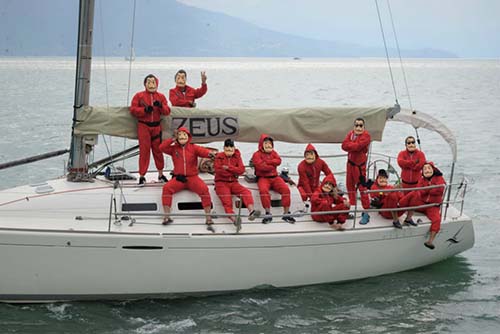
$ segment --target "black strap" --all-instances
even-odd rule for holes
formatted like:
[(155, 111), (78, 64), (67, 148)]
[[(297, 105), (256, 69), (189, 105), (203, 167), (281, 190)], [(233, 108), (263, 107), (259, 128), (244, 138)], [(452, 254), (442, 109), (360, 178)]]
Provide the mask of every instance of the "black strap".
[(401, 181), (406, 184), (413, 185), (418, 184), (418, 181), (414, 182), (408, 182), (404, 180)]
[(149, 127), (155, 127), (160, 125), (160, 121), (152, 122), (147, 122), (139, 120), (138, 122), (146, 125)]

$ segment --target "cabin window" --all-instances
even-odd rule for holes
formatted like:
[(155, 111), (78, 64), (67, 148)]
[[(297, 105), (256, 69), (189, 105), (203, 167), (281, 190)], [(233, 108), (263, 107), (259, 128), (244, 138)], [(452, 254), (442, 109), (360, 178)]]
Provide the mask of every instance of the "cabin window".
[[(271, 200), (271, 207), (281, 207), (282, 205), (281, 199), (277, 199), (275, 200)], [(246, 205), (239, 200), (236, 200), (235, 203), (235, 207), (239, 209), (241, 204), (241, 208), (246, 208)]]
[[(203, 207), (201, 202), (178, 202), (177, 207), (178, 205), (178, 210), (203, 210)], [(211, 208), (213, 208), (213, 206), (211, 203)]]
[(122, 206), (122, 211), (126, 212), (135, 211), (157, 211), (158, 209), (157, 203), (123, 203)]

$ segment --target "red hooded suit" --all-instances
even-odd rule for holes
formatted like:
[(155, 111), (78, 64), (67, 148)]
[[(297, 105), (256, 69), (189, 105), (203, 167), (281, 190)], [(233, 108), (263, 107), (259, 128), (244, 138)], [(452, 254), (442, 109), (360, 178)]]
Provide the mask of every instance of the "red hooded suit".
[(431, 226), (430, 231), (439, 232), (441, 220), (440, 205), (442, 202), (446, 183), (440, 171), (436, 168), (432, 162), (425, 162), (432, 165), (434, 172), (430, 178), (426, 178), (422, 175), (416, 187), (425, 187), (437, 185), (443, 185), (443, 187), (411, 191), (402, 198), (399, 203), (399, 207), (406, 207), (417, 206), (434, 203), (437, 205), (435, 206), (419, 209), (417, 211), (425, 213), (431, 222)]
[(169, 94), (169, 98), (172, 106), (183, 107), (191, 107), (194, 100), (199, 98), (203, 96), (207, 91), (207, 83), (203, 83), (200, 88), (196, 89), (186, 85), (184, 92), (181, 87), (177, 87), (170, 89)]
[[(299, 181), (297, 186), (300, 193), (303, 201), (308, 200), (319, 185), (321, 171), (325, 176), (333, 174), (328, 166), (325, 161), (320, 158), (315, 148), (312, 144), (308, 144), (304, 152), (304, 156), (307, 151), (314, 151), (316, 156), (316, 160), (312, 164), (308, 164), (305, 160), (301, 161), (298, 166)], [(335, 185), (336, 183), (335, 176), (333, 178)]]
[[(138, 119), (137, 132), (139, 144), (139, 175), (145, 175), (148, 169), (150, 160), (150, 152), (152, 151), (156, 167), (159, 171), (164, 169), (164, 158), (159, 148), (161, 141), (160, 115), (170, 115), (170, 109), (164, 95), (158, 92), (151, 93), (146, 90), (134, 94), (130, 108), (130, 113)], [(144, 110), (149, 106), (153, 107), (153, 111), (148, 113)], [(155, 101), (159, 101), (162, 105), (159, 107), (153, 106)], [(160, 81), (155, 77), (157, 88)]]
[(353, 205), (356, 203), (356, 189), (359, 188), (361, 195), (361, 202), (364, 209), (368, 209), (370, 205), (368, 194), (363, 192), (368, 189), (361, 184), (361, 177), (366, 181), (366, 172), (367, 154), (371, 139), (369, 132), (365, 130), (362, 134), (356, 135), (352, 129), (345, 138), (342, 144), (342, 149), (348, 153), (348, 159), (346, 169), (346, 187), (347, 187), (350, 204)]
[[(241, 196), (244, 204), (247, 207), (254, 204), (253, 198), (250, 191), (238, 182), (238, 177), (244, 173), (245, 169), (239, 149), (235, 149), (233, 156), (227, 157), (224, 152), (221, 152), (216, 155), (214, 164), (215, 174), (215, 190), (220, 199), (226, 213), (234, 213), (232, 202), (232, 195)], [(228, 166), (228, 168), (224, 170), (223, 166)]]
[(174, 176), (185, 176), (186, 182), (182, 182), (174, 177), (167, 183), (163, 187), (162, 200), (162, 204), (170, 207), (172, 203), (172, 195), (184, 189), (188, 189), (196, 193), (201, 197), (202, 205), (204, 208), (211, 205), (211, 200), (208, 188), (202, 179), (198, 175), (198, 157), (207, 158), (211, 151), (198, 145), (191, 143), (192, 137), (187, 128), (182, 127), (177, 130), (188, 133), (188, 141), (184, 146), (180, 145), (173, 137), (162, 142), (160, 149), (163, 153), (171, 155), (174, 167)]
[(426, 160), (426, 158), (423, 152), (417, 149), (415, 151), (411, 152), (406, 149), (398, 153), (397, 162), (401, 169), (401, 181), (403, 188), (416, 188), (422, 173), (422, 168)]
[(271, 188), (282, 195), (282, 206), (289, 207), (291, 202), (290, 195), (290, 190), (288, 186), (282, 178), (278, 177), (277, 168), (281, 163), (281, 159), (278, 153), (274, 150), (270, 153), (265, 153), (263, 147), (264, 138), (270, 138), (267, 134), (262, 134), (259, 141), (258, 151), (253, 154), (252, 159), (255, 169), (255, 173), (258, 178), (258, 186), (263, 208), (267, 209), (271, 207), (271, 203), (269, 191)]
[[(328, 174), (323, 180), (320, 186), (316, 190), (313, 194), (311, 198), (311, 212), (337, 211), (344, 210), (349, 210), (349, 207), (344, 204), (344, 198), (341, 196), (334, 197), (332, 193), (327, 193), (323, 192), (322, 187), (326, 182), (330, 182), (336, 186), (336, 183), (333, 174)], [(332, 223), (336, 220), (340, 223), (344, 223), (348, 217), (348, 213), (342, 213), (338, 214), (334, 214), (316, 215), (312, 214), (311, 217), (314, 221), (321, 222), (325, 222)]]
[[(381, 205), (380, 209), (389, 209), (398, 207), (398, 203), (402, 196), (401, 192), (397, 191), (393, 192), (374, 192), (370, 193), (370, 198), (378, 198)], [(384, 187), (379, 186), (376, 181), (372, 186), (370, 190), (387, 190), (394, 189), (393, 185), (388, 185)], [(380, 211), (379, 214), (383, 217), (388, 219), (392, 219), (391, 211)], [(398, 211), (397, 213), (399, 217), (403, 214), (403, 211)]]

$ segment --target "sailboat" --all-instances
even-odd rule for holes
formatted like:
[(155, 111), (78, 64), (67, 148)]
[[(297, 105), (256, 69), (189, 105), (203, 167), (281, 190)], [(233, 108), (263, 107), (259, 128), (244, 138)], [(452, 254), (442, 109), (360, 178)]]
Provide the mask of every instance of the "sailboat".
[[(368, 225), (359, 225), (361, 210), (356, 202), (343, 232), (312, 220), (307, 203), (303, 202), (296, 187), (291, 187), (291, 210), (296, 220), (296, 224), (250, 222), (244, 211), (238, 209), (236, 225), (229, 221), (214, 191), (213, 176), (207, 172), (199, 174), (208, 186), (212, 197), (215, 233), (205, 229), (205, 216), (198, 197), (186, 190), (175, 195), (171, 217), (176, 221), (169, 226), (162, 226), (161, 183), (153, 182), (157, 175), (146, 175), (148, 182), (142, 188), (137, 185), (138, 175), (112, 166), (131, 152), (128, 150), (89, 164), (88, 155), (102, 134), (136, 139), (136, 124), (126, 107), (104, 108), (89, 106), (90, 73), (92, 57), (93, 0), (81, 0), (72, 138), (67, 176), (60, 178), (0, 191), (0, 301), (15, 303), (78, 300), (119, 300), (219, 293), (264, 287), (288, 287), (354, 280), (413, 269), (441, 261), (474, 247), (474, 232), (472, 219), (463, 213), (464, 186), (458, 187), (450, 178), (442, 208), (443, 222), (432, 251), (422, 246), (428, 235), (430, 221), (422, 214), (420, 226), (395, 229), (390, 221), (382, 218), (372, 209), (372, 219)], [(292, 143), (339, 143), (351, 128), (354, 117), (365, 117), (373, 140), (381, 140), (384, 128), (392, 122), (402, 122), (439, 133), (450, 146), (453, 158), (452, 175), (457, 153), (455, 137), (444, 124), (424, 113), (402, 109), (396, 105), (387, 107), (298, 108), (282, 109), (195, 109), (172, 108), (172, 115), (162, 121), (167, 133), (182, 124), (196, 133), (196, 140), (202, 144), (230, 137), (239, 142), (257, 142), (261, 133), (272, 133), (275, 140)], [(272, 214), (278, 218), (281, 214), (279, 196), (272, 192)], [(255, 199), (259, 196), (257, 187), (250, 177), (240, 181), (250, 189)], [(234, 198), (235, 205), (240, 207), (238, 198)]]

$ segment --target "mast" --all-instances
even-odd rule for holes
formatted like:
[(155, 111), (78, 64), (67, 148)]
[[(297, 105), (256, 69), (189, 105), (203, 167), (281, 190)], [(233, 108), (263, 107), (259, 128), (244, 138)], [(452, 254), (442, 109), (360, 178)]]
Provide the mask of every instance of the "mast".
[(94, 0), (80, 0), (79, 11), (79, 22), (77, 52), (77, 61), (75, 83), (74, 111), (73, 116), (72, 133), (67, 180), (75, 182), (80, 182), (91, 181), (88, 171), (87, 155), (92, 150), (96, 140), (95, 137), (78, 136), (74, 134), (74, 129), (79, 119), (80, 113), (83, 107), (88, 106), (89, 102), (92, 50), (94, 9)]

